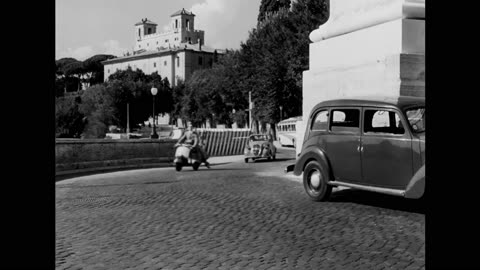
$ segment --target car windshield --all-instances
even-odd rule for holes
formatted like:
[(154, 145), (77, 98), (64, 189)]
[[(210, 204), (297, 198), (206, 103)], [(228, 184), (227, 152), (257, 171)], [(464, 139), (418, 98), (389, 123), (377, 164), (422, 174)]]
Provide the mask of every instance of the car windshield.
[(406, 110), (406, 115), (410, 125), (412, 127), (413, 131), (418, 133), (421, 132), (425, 132), (425, 107), (417, 107), (415, 108), (410, 108)]
[(253, 135), (249, 138), (251, 138), (251, 140), (256, 141), (267, 141), (268, 139), (266, 135)]

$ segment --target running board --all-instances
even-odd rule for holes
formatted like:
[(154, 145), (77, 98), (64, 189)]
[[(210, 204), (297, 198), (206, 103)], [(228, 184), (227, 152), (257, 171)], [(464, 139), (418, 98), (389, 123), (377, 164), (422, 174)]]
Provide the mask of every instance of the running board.
[(342, 186), (369, 191), (382, 193), (392, 195), (398, 196), (402, 196), (402, 198), (405, 194), (405, 190), (402, 190), (394, 189), (377, 187), (367, 186), (349, 183), (347, 183), (339, 181), (329, 181), (328, 183), (329, 185), (338, 186)]

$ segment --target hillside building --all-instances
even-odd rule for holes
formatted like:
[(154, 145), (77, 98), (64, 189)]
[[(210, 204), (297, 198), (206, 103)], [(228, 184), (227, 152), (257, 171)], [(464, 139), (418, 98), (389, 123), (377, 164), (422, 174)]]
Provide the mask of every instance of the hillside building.
[(195, 29), (195, 15), (191, 12), (182, 9), (171, 15), (171, 20), (168, 31), (162, 33), (158, 33), (157, 28), (157, 24), (151, 21), (146, 18), (135, 24), (135, 42), (133, 53), (117, 58), (104, 61), (104, 71), (105, 81), (112, 74), (119, 70), (123, 70), (130, 67), (134, 70), (138, 69), (142, 70), (145, 74), (150, 74), (156, 72), (163, 78), (167, 77), (172, 87), (176, 85), (179, 80), (187, 80), (195, 70), (210, 68), (217, 59), (219, 55), (224, 54), (224, 50), (218, 50), (205, 46), (204, 31)]

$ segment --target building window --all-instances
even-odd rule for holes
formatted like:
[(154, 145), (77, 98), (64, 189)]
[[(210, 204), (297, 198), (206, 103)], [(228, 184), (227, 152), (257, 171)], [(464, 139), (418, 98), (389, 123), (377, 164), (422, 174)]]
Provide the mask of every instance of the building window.
[(203, 64), (203, 58), (200, 56), (198, 59), (198, 64), (201, 65)]
[(189, 29), (189, 23), (190, 23), (188, 19), (186, 19), (186, 28)]
[(167, 61), (164, 61), (164, 66), (168, 65), (167, 64)]
[(168, 43), (170, 41), (167, 39), (166, 38), (165, 43)]
[(139, 39), (141, 36), (141, 29), (139, 27), (138, 32)]
[(178, 19), (176, 19), (175, 22), (175, 28), (178, 28)]
[(151, 30), (153, 29), (149, 28), (148, 28), (147, 32), (148, 30), (148, 34), (151, 34)]
[(156, 63), (154, 61), (153, 66), (156, 67)]
[(177, 67), (180, 67), (180, 58), (181, 57), (177, 56)]

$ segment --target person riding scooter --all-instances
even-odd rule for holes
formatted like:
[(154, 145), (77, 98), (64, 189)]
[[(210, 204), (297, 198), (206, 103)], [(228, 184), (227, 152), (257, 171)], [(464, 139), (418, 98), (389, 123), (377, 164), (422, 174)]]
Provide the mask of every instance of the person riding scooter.
[(198, 135), (190, 122), (188, 125), (187, 129), (184, 134), (180, 137), (176, 145), (174, 146), (178, 146), (183, 143), (186, 144), (191, 145), (191, 149), (195, 151), (198, 151), (201, 157), (201, 162), (205, 163), (206, 167), (210, 168), (208, 160), (207, 162), (208, 157), (203, 148), (200, 144), (200, 139)]
[(191, 145), (192, 149), (198, 146), (198, 138), (197, 134), (193, 131), (192, 125), (193, 124), (189, 123), (187, 129), (184, 133), (178, 140), (175, 146), (178, 146), (183, 143), (186, 144)]

